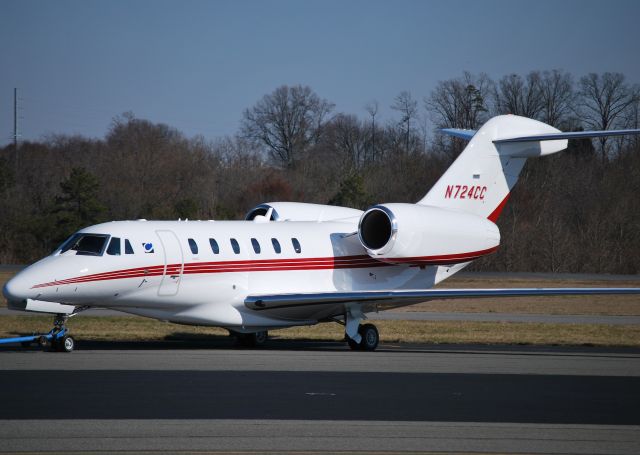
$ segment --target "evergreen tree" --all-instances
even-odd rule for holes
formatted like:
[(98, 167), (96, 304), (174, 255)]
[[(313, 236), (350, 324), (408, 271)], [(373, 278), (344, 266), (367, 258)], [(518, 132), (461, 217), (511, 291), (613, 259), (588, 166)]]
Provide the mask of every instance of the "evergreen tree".
[(346, 176), (344, 180), (341, 182), (339, 190), (329, 202), (332, 205), (341, 206), (364, 209), (366, 206), (370, 205), (369, 197), (364, 188), (364, 182), (362, 177), (358, 174), (353, 173)]
[(53, 212), (55, 216), (58, 229), (59, 239), (68, 236), (69, 234), (89, 225), (94, 224), (100, 221), (105, 208), (99, 200), (99, 191), (100, 185), (98, 179), (92, 174), (83, 168), (73, 168), (68, 178), (60, 183), (62, 194), (56, 198)]

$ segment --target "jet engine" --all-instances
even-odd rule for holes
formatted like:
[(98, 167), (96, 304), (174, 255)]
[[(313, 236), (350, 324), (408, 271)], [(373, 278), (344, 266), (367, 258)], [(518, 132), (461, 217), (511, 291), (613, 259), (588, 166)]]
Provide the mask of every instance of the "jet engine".
[(355, 218), (360, 217), (363, 212), (360, 210), (345, 207), (307, 203), (289, 202), (272, 202), (258, 205), (249, 211), (245, 217), (245, 220), (254, 220), (258, 216), (265, 217), (271, 209), (269, 218), (273, 221), (324, 221)]
[(370, 256), (381, 261), (392, 263), (405, 263), (418, 265), (447, 264), (466, 262), (496, 251), (500, 241), (499, 229), (493, 222), (472, 214), (430, 206), (412, 204), (394, 203), (370, 207), (362, 215), (359, 222), (358, 233), (360, 241)]

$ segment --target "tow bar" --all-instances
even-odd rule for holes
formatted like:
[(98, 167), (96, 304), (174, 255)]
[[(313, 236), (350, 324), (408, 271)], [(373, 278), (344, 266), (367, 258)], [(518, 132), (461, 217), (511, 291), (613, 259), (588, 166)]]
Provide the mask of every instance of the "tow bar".
[(22, 346), (27, 347), (34, 343), (38, 344), (43, 348), (50, 347), (50, 350), (60, 352), (72, 352), (75, 347), (75, 339), (67, 333), (70, 333), (66, 327), (66, 322), (69, 316), (65, 314), (57, 314), (54, 318), (54, 328), (46, 334), (34, 334), (29, 336), (25, 336), (8, 338), (0, 338), (0, 345), (7, 344), (20, 343)]

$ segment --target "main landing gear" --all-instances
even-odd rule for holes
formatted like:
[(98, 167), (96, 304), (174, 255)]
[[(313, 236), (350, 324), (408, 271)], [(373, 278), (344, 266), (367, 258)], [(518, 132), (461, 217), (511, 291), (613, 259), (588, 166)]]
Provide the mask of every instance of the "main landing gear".
[(231, 334), (236, 337), (237, 342), (240, 346), (247, 347), (260, 347), (264, 346), (268, 339), (268, 333), (266, 330), (253, 333), (246, 333), (232, 332)]
[(353, 350), (374, 351), (377, 347), (379, 343), (379, 334), (375, 325), (367, 323), (361, 325), (360, 322), (365, 317), (359, 308), (355, 307), (347, 310), (345, 314), (345, 338), (350, 348)]
[(361, 340), (359, 343), (351, 339), (347, 334), (347, 341), (349, 346), (352, 350), (356, 350), (373, 351), (377, 348), (379, 341), (379, 334), (377, 329), (375, 325), (371, 324), (364, 324), (358, 326), (358, 333), (360, 336)]

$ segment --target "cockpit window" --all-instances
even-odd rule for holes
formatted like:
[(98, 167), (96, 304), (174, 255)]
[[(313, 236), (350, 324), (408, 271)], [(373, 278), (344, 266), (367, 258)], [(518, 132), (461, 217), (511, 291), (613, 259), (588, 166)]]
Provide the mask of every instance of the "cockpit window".
[(134, 254), (134, 251), (130, 242), (128, 239), (125, 239), (125, 254)]
[(120, 238), (116, 237), (112, 237), (110, 241), (106, 251), (108, 255), (120, 255), (121, 253), (121, 245)]
[(80, 234), (75, 234), (61, 246), (60, 253), (61, 254), (71, 250), (76, 252), (77, 255), (86, 255), (101, 256), (103, 253), (109, 236), (101, 234), (86, 234), (78, 233)]

